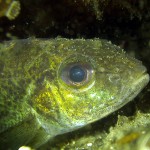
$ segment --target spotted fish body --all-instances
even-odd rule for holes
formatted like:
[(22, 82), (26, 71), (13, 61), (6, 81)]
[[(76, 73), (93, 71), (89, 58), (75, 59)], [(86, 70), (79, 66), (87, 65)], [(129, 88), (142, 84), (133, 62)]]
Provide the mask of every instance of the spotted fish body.
[[(74, 130), (92, 122), (102, 118), (118, 109), (134, 98), (143, 88), (149, 82), (149, 77), (146, 73), (146, 69), (141, 62), (126, 55), (123, 50), (107, 41), (98, 39), (90, 40), (79, 39), (71, 40), (60, 38), (54, 39), (31, 39), (7, 41), (0, 44), (0, 149), (17, 149), (23, 145), (28, 145), (34, 148), (37, 148), (54, 136)], [(70, 68), (76, 65), (81, 66), (86, 74), (83, 81), (79, 82), (75, 82), (71, 80), (69, 74)]]

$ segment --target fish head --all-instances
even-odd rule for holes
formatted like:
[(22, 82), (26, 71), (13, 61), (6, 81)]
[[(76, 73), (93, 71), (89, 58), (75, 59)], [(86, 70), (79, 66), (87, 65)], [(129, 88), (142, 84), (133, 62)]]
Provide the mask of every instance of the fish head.
[[(129, 56), (120, 48), (104, 40), (94, 39), (96, 40), (79, 40), (63, 41), (63, 45), (59, 50), (55, 56), (52, 58), (55, 59), (53, 67), (54, 77), (53, 81), (49, 82), (49, 78), (45, 80), (45, 86), (47, 92), (41, 93), (36, 102), (45, 112), (45, 114), (50, 114), (51, 118), (60, 124), (69, 131), (86, 125), (102, 118), (115, 111), (123, 106), (134, 98), (145, 86), (149, 80), (149, 76), (146, 72), (146, 68), (142, 64), (141, 62)], [(66, 132), (66, 129), (63, 131)], [(48, 126), (47, 124), (44, 126)]]

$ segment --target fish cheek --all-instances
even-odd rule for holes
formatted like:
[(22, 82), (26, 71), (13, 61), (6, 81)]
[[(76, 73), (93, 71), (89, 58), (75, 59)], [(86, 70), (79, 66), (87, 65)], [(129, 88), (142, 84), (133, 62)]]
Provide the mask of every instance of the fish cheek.
[(45, 89), (41, 91), (40, 91), (39, 95), (35, 96), (32, 101), (32, 105), (36, 112), (42, 116), (48, 118), (52, 118), (56, 120), (58, 119), (59, 110), (57, 102), (52, 93), (47, 89), (45, 91)]
[(67, 90), (61, 89), (61, 93), (63, 93), (63, 99), (64, 99), (62, 103), (61, 104), (61, 108), (64, 113), (72, 120), (72, 122), (83, 120), (87, 118), (87, 115), (89, 111), (89, 106), (91, 105), (89, 100), (87, 96), (87, 92), (79, 92), (79, 93), (72, 91), (69, 89)]

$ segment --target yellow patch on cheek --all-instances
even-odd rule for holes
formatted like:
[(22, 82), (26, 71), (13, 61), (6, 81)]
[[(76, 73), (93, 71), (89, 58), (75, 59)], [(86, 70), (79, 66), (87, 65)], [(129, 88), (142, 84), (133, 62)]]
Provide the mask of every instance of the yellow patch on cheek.
[(56, 101), (53, 96), (53, 94), (48, 91), (45, 91), (41, 93), (36, 97), (35, 98), (33, 102), (36, 109), (38, 111), (41, 113), (42, 113), (47, 116), (50, 116), (54, 118), (57, 118), (57, 114), (58, 110), (59, 109)]
[(80, 94), (69, 92), (71, 91), (67, 90), (69, 91), (65, 90), (61, 92), (64, 93), (64, 97), (65, 101), (64, 100), (62, 104), (62, 108), (65, 112), (66, 111), (68, 117), (72, 118), (73, 121), (74, 119), (77, 120), (80, 118), (84, 117), (85, 112), (88, 110), (88, 104), (85, 99), (81, 97), (81, 92)]

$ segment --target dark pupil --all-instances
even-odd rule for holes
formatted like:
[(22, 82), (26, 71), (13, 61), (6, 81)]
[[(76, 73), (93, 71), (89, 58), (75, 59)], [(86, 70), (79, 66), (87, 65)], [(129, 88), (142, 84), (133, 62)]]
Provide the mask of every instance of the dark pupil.
[(85, 71), (79, 66), (73, 66), (70, 70), (69, 74), (70, 72), (69, 76), (70, 74), (70, 79), (74, 82), (82, 82), (84, 80), (85, 76)]

